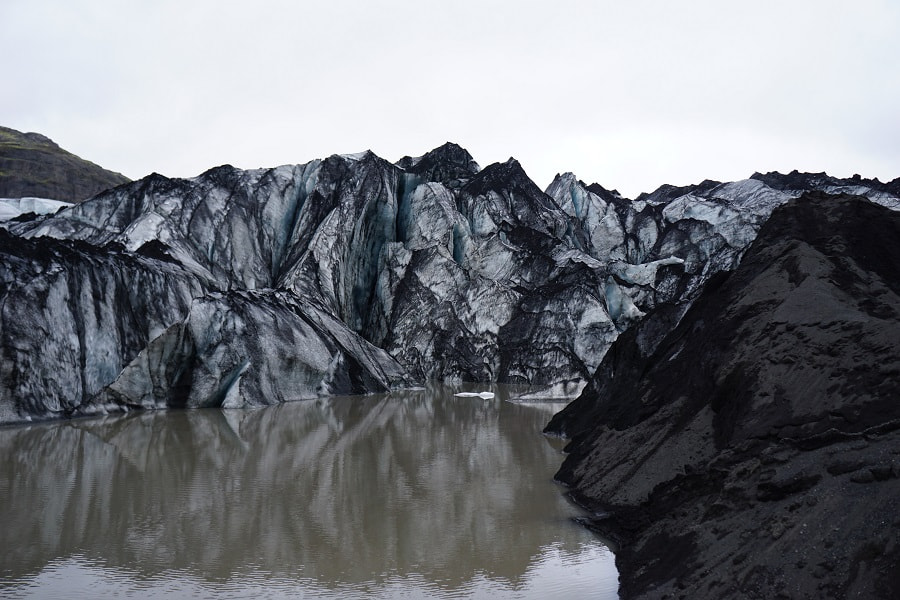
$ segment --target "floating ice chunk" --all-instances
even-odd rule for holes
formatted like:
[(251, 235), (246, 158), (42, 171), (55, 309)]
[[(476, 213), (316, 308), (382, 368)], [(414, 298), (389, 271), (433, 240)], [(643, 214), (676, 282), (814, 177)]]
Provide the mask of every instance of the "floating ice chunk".
[(491, 392), (460, 392), (453, 395), (456, 397), (478, 397), (484, 399), (491, 399), (495, 397), (495, 394)]

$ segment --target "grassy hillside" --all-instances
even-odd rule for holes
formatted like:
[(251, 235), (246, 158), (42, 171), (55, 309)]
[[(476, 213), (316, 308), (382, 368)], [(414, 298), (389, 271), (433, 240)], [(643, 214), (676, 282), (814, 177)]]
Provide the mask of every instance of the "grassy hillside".
[(47, 137), (37, 133), (23, 133), (0, 125), (0, 196), (13, 198), (31, 196), (78, 202), (86, 199), (102, 191), (129, 181), (124, 175), (106, 170), (63, 149)]

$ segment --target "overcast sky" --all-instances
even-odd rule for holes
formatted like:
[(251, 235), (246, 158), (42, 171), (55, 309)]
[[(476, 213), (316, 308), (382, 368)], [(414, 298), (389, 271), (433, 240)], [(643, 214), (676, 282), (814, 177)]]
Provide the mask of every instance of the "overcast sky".
[(631, 197), (665, 183), (683, 185), (707, 179), (740, 180), (757, 171), (825, 171), (838, 176), (861, 175), (889, 180), (900, 176), (900, 3), (895, 0), (647, 1), (344, 0), (231, 2), (182, 0), (0, 0), (0, 125), (43, 133), (73, 153), (135, 179), (155, 172), (187, 178), (224, 162), (243, 168), (265, 167), (369, 149), (388, 160), (423, 153), (449, 140), (466, 147), (482, 166), (514, 156), (541, 188), (558, 172), (571, 171), (587, 182), (597, 182)]

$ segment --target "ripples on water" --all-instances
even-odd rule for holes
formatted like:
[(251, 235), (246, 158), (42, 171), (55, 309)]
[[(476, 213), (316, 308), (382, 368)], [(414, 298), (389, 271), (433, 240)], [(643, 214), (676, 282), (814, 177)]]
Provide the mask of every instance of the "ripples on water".
[(539, 432), (558, 405), (522, 405), (504, 401), (511, 392), (500, 386), (496, 399), (456, 398), (444, 388), (398, 394), (301, 402), (247, 411), (200, 410), (160, 412), (0, 429), (0, 524), (0, 596), (14, 598), (172, 597), (457, 598), (616, 598), (617, 578), (612, 555), (596, 538), (570, 520), (578, 514), (551, 479), (563, 456)]

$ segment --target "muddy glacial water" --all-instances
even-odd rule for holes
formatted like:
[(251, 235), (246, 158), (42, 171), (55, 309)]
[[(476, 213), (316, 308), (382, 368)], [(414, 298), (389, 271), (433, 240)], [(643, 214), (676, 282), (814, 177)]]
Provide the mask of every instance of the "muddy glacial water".
[(617, 598), (617, 576), (613, 556), (599, 539), (573, 521), (580, 513), (551, 479), (562, 461), (561, 442), (543, 437), (540, 430), (562, 404), (511, 402), (521, 390), (491, 386), (495, 399), (454, 397), (461, 388), (437, 387), (382, 396), (332, 398), (247, 410), (164, 411), (0, 428), (0, 598), (298, 598)]

